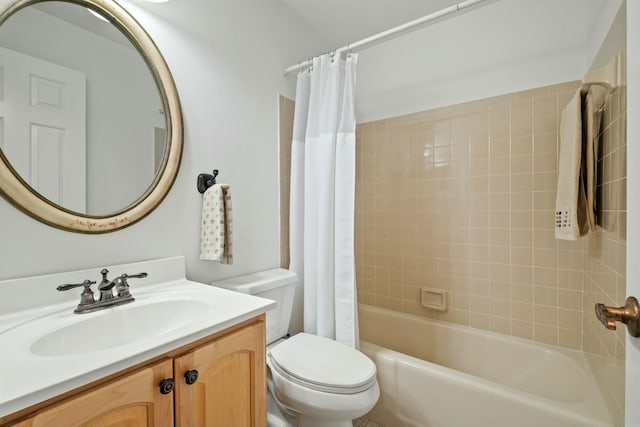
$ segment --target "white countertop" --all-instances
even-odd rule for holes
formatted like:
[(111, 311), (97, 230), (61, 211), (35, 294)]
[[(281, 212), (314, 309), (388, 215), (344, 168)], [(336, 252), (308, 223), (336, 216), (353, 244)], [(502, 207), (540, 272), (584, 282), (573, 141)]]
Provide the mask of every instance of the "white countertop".
[[(259, 315), (275, 307), (273, 301), (190, 281), (184, 277), (184, 261), (181, 257), (110, 267), (110, 278), (125, 272), (132, 274), (147, 270), (150, 280), (143, 286), (136, 286), (145, 280), (131, 281), (131, 292), (137, 301), (91, 313), (79, 314), (72, 313), (78, 302), (80, 290), (66, 291), (76, 298), (65, 298), (56, 302), (40, 299), (30, 306), (22, 302), (21, 310), (0, 314), (0, 418), (7, 415), (155, 357)], [(51, 332), (87, 320), (99, 325), (101, 318), (110, 320), (117, 310), (137, 309), (162, 301), (167, 311), (158, 322), (158, 332), (152, 323), (146, 326), (152, 335), (139, 337), (132, 341), (114, 346), (109, 345), (87, 350), (80, 350), (69, 355), (40, 355), (34, 353), (32, 346), (37, 339)], [(26, 279), (17, 279), (27, 290), (35, 283), (47, 283), (53, 290), (60, 283), (76, 283), (99, 273), (91, 270), (36, 277), (31, 283)], [(86, 336), (87, 343), (101, 334), (116, 336), (127, 333), (127, 327), (133, 332), (142, 327), (133, 315), (130, 324), (116, 325), (122, 331), (101, 327)], [(0, 282), (0, 291), (10, 292), (5, 286), (16, 286), (16, 280)], [(191, 303), (199, 308), (186, 316), (184, 311)], [(171, 305), (181, 306), (182, 313), (172, 312)], [(175, 316), (175, 325), (170, 317)]]

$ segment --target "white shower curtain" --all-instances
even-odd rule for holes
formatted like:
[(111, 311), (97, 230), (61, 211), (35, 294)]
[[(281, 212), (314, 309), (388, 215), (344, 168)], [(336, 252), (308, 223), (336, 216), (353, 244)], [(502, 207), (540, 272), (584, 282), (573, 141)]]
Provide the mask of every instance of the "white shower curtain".
[(294, 121), (291, 163), (290, 228), (290, 268), (303, 281), (304, 303), (304, 331), (333, 339), (357, 348), (358, 340), (354, 250), (355, 139), (355, 122), (354, 97), (357, 55), (351, 53), (344, 61), (339, 54), (314, 57), (312, 70), (303, 71), (298, 75)]

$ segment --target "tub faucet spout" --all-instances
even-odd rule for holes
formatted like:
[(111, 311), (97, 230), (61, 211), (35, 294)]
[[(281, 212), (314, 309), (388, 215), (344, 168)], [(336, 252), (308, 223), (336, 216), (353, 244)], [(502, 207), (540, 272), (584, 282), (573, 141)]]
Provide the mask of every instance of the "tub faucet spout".
[(610, 307), (600, 303), (595, 304), (595, 312), (598, 319), (604, 326), (611, 330), (616, 330), (616, 322), (620, 322), (626, 325), (630, 335), (636, 337), (640, 337), (640, 306), (636, 298), (632, 297), (628, 297), (625, 306), (616, 308), (617, 307)]

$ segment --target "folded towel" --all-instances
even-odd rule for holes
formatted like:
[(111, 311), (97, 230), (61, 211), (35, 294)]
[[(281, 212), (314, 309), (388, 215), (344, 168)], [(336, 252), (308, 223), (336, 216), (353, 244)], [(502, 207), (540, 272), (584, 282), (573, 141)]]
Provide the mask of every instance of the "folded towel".
[(201, 234), (201, 248), (200, 259), (219, 261), (223, 264), (233, 264), (232, 245), (232, 218), (231, 195), (229, 185), (223, 184), (215, 184), (206, 190), (203, 196)]
[(555, 235), (556, 239), (575, 240), (580, 237), (580, 229), (578, 219), (578, 202), (580, 190), (580, 173), (582, 146), (582, 101), (581, 90), (578, 89), (562, 112), (560, 126), (560, 146), (558, 164), (558, 177), (555, 210)]

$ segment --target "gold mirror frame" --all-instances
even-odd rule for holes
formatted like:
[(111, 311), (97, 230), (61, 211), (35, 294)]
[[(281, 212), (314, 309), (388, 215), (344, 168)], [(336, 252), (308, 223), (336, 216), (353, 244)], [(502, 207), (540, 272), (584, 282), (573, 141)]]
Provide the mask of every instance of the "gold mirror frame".
[[(65, 2), (80, 5), (97, 11), (109, 19), (131, 42), (135, 46), (146, 62), (156, 82), (166, 112), (168, 142), (162, 165), (151, 186), (137, 201), (125, 209), (107, 216), (95, 216), (82, 214), (68, 210), (48, 200), (29, 186), (12, 167), (0, 149), (0, 194), (20, 210), (34, 218), (51, 226), (68, 231), (83, 233), (103, 233), (112, 232), (131, 225), (145, 217), (159, 205), (167, 194), (176, 178), (181, 161), (183, 142), (183, 123), (178, 93), (170, 71), (163, 57), (152, 39), (138, 22), (114, 0), (60, 0)], [(0, 0), (0, 25), (18, 10), (33, 4), (45, 2), (48, 0)]]

